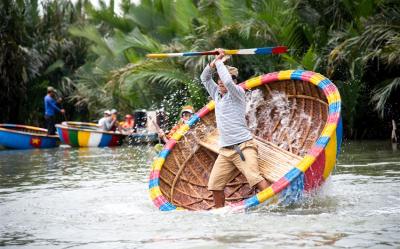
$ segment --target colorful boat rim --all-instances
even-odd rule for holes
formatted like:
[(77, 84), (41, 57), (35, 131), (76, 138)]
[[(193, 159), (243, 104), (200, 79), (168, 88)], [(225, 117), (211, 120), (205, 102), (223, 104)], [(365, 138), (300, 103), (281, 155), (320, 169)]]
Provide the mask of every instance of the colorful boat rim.
[[(298, 80), (308, 82), (317, 86), (323, 93), (327, 99), (329, 107), (327, 119), (324, 127), (318, 138), (298, 164), (282, 177), (266, 189), (248, 198), (230, 205), (236, 210), (245, 209), (264, 203), (266, 204), (278, 201), (281, 196), (292, 193), (297, 196), (299, 192), (310, 192), (318, 188), (329, 176), (334, 168), (341, 144), (342, 136), (341, 101), (339, 92), (336, 86), (328, 79), (321, 74), (309, 71), (299, 70), (288, 70), (270, 73), (249, 79), (239, 85), (246, 90), (273, 82), (288, 80)], [(203, 117), (215, 108), (215, 103), (212, 101), (201, 109), (189, 120), (188, 124), (184, 125), (178, 130), (164, 147), (152, 164), (149, 180), (149, 191), (150, 197), (154, 204), (162, 211), (183, 210), (184, 208), (176, 206), (168, 201), (166, 197), (162, 194), (160, 187), (160, 171), (167, 157), (176, 144), (185, 134), (190, 129)]]
[(80, 129), (86, 129), (93, 130), (97, 131), (100, 130), (100, 126), (98, 124), (89, 122), (70, 121), (65, 121), (61, 123), (61, 124), (65, 126), (74, 127)]
[(1, 145), (7, 148), (18, 149), (25, 149), (46, 148), (50, 148), (57, 147), (59, 139), (57, 135), (47, 135), (47, 129), (31, 126), (26, 125), (10, 124), (0, 124), (0, 145)]
[(67, 121), (56, 125), (57, 131), (62, 142), (69, 145), (73, 147), (99, 147), (118, 146), (122, 145), (124, 139), (126, 135), (110, 131), (94, 130), (99, 128), (96, 123), (78, 122)]

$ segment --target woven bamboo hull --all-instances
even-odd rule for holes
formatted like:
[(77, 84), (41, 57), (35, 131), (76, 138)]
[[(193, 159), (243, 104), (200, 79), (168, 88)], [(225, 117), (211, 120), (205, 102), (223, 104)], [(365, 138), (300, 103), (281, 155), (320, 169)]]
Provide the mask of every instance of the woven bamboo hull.
[[(256, 193), (255, 189), (250, 188), (244, 176), (238, 170), (234, 173), (231, 180), (225, 188), (226, 204), (238, 208), (247, 208), (264, 202), (269, 203), (281, 200), (295, 201), (305, 192), (318, 188), (332, 172), (341, 143), (340, 100), (340, 96), (335, 86), (327, 79), (321, 75), (312, 72), (302, 71), (283, 71), (276, 73), (272, 73), (251, 79), (241, 84), (244, 89), (252, 90), (248, 93), (248, 100), (247, 117), (250, 128), (258, 144), (259, 156), (259, 164), (263, 175), (272, 185), (261, 193)], [(150, 195), (155, 205), (161, 210), (173, 210), (182, 208), (192, 210), (207, 210), (213, 207), (212, 193), (206, 189), (211, 170), (218, 153), (218, 132), (216, 128), (213, 101), (194, 115), (187, 126), (182, 127), (173, 137), (153, 163), (149, 186), (150, 190)]]
[(23, 125), (9, 124), (0, 124), (0, 145), (1, 145), (7, 148), (16, 149), (23, 149), (46, 148), (51, 148), (55, 147), (59, 145), (59, 140), (57, 135), (47, 135), (47, 130), (42, 128)]
[(126, 135), (118, 133), (98, 130), (97, 125), (93, 123), (73, 122), (64, 122), (61, 124), (57, 124), (56, 126), (59, 137), (62, 142), (69, 145), (73, 147), (103, 147), (118, 146), (122, 145), (124, 139)]

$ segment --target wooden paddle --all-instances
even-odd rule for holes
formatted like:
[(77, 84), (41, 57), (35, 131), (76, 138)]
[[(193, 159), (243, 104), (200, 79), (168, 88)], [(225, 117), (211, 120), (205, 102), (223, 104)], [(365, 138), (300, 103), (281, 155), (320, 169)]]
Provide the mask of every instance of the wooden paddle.
[[(225, 55), (260, 55), (275, 54), (286, 53), (287, 51), (287, 47), (285, 46), (279, 46), (275, 47), (266, 47), (260, 48), (242, 49), (228, 50), (224, 50)], [(151, 59), (160, 58), (180, 57), (185, 56), (192, 56), (213, 55), (217, 55), (219, 51), (215, 50), (210, 50), (212, 51), (191, 52), (175, 53), (159, 53), (147, 54), (146, 57)]]

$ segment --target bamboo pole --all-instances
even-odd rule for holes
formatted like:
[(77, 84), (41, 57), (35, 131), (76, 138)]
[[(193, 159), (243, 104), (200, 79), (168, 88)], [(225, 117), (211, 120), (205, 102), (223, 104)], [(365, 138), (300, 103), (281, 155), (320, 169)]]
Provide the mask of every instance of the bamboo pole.
[[(260, 48), (242, 49), (228, 50), (224, 50), (225, 55), (260, 55), (275, 54), (286, 53), (287, 51), (287, 47), (283, 46), (279, 46), (275, 47), (266, 47)], [(151, 59), (162, 58), (180, 57), (187, 56), (194, 56), (213, 55), (217, 55), (219, 51), (213, 50), (209, 51), (194, 52), (172, 53), (155, 53), (147, 54), (146, 57)]]

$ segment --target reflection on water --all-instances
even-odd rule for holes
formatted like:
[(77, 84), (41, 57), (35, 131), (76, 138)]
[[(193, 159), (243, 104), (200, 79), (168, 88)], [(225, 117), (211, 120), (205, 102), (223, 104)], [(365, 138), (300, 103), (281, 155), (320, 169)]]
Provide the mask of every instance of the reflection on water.
[(400, 247), (400, 234), (400, 151), (392, 152), (390, 143), (378, 142), (350, 142), (345, 145), (334, 175), (317, 196), (307, 198), (304, 202), (286, 207), (262, 207), (247, 213), (231, 213), (219, 214), (208, 212), (161, 212), (155, 209), (148, 196), (147, 183), (150, 162), (155, 155), (151, 147), (90, 148), (84, 149), (63, 148), (43, 150), (15, 151), (0, 151), (0, 246), (24, 248), (186, 248), (251, 248), (340, 247)]

